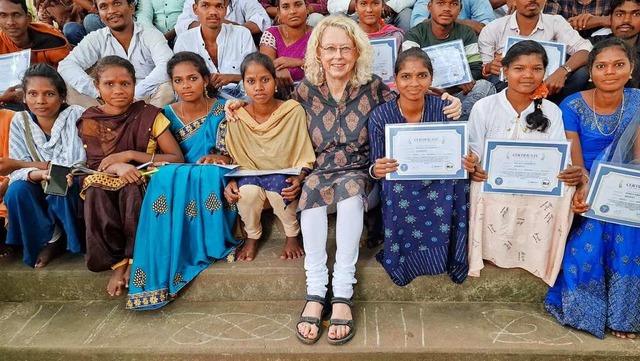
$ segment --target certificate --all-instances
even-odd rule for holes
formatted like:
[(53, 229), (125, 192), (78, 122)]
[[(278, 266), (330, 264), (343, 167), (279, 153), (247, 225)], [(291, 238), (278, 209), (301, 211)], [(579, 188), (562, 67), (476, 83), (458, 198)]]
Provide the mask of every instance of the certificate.
[(0, 69), (6, 69), (0, 73), (0, 92), (4, 93), (9, 87), (14, 86), (20, 83), (25, 72), (30, 65), (31, 49), (22, 50), (22, 51), (1, 55), (0, 56)]
[(597, 168), (593, 177), (591, 188), (587, 197), (587, 201), (590, 205), (590, 209), (582, 215), (584, 216), (603, 221), (634, 227), (640, 227), (640, 169), (636, 168), (629, 168), (613, 165), (609, 163), (602, 162), (597, 164)]
[(458, 40), (423, 48), (431, 60), (433, 67), (433, 76), (432, 87), (443, 89), (462, 84), (470, 83), (473, 79), (462, 40)]
[(570, 151), (570, 143), (566, 141), (530, 141), (508, 140), (486, 140), (483, 164), (488, 178), (483, 187), (483, 192), (553, 196), (562, 198), (564, 189), (563, 184), (557, 177), (560, 172), (565, 169), (569, 161)]
[[(559, 68), (565, 63), (566, 59), (566, 45), (559, 43), (546, 41), (542, 41), (534, 40), (545, 48), (549, 62), (545, 74), (545, 79)], [(518, 37), (508, 37), (505, 46), (503, 56), (506, 54), (510, 47), (519, 42), (525, 40), (532, 40), (534, 39), (530, 39)], [(501, 74), (501, 80), (504, 80), (504, 76)]]
[(468, 135), (466, 122), (444, 123), (390, 124), (385, 125), (385, 143), (386, 157), (397, 160), (399, 167), (397, 172), (386, 174), (386, 180), (430, 180), (453, 179), (464, 179), (468, 177), (467, 171), (463, 168), (462, 156), (467, 153)]
[(370, 41), (373, 48), (373, 73), (381, 77), (384, 83), (391, 87), (394, 82), (394, 68), (398, 51), (398, 45), (395, 38), (380, 38), (378, 39), (374, 39)]

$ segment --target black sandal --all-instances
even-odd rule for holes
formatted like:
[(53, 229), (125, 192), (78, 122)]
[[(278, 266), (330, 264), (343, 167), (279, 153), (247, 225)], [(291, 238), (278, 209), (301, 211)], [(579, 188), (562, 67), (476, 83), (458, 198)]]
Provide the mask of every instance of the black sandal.
[(353, 312), (354, 304), (352, 300), (350, 299), (339, 297), (333, 297), (331, 300), (331, 305), (338, 303), (346, 304), (350, 307), (352, 315), (352, 320), (338, 319), (331, 318), (329, 321), (329, 326), (345, 326), (349, 327), (349, 333), (345, 337), (338, 339), (327, 337), (329, 344), (334, 345), (340, 345), (344, 344), (348, 342), (354, 337), (355, 333), (355, 326), (353, 318), (354, 316)]
[[(314, 295), (306, 295), (305, 298), (306, 301), (302, 311), (299, 319), (296, 325), (296, 335), (299, 341), (307, 345), (311, 345), (317, 342), (320, 338), (322, 334), (323, 329), (322, 324), (322, 320), (325, 316), (327, 310), (325, 297)], [(321, 318), (314, 317), (308, 316), (302, 316), (309, 302), (315, 302), (320, 303), (323, 307), (322, 315)], [(318, 332), (315, 338), (310, 339), (301, 334), (297, 326), (302, 323), (308, 323), (314, 325), (318, 328)]]

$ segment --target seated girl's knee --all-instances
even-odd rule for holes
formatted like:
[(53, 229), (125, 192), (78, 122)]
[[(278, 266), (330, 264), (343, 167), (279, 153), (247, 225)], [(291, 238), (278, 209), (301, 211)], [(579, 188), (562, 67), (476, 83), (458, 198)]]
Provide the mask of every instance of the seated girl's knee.
[(32, 193), (34, 184), (27, 181), (22, 180), (18, 180), (10, 184), (4, 196), (4, 200), (6, 204), (12, 203), (24, 197), (26, 193)]

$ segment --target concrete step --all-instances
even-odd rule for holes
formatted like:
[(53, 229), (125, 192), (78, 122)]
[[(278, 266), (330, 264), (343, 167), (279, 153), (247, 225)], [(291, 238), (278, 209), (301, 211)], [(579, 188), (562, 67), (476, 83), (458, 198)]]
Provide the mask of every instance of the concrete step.
[(182, 299), (158, 311), (137, 312), (124, 310), (121, 304), (113, 301), (0, 303), (0, 360), (75, 361), (118, 361), (125, 360), (146, 361), (185, 360), (363, 360), (419, 360), (442, 361), (471, 360), (477, 361), (574, 360), (640, 360), (640, 343), (608, 336), (602, 341), (587, 334), (561, 326), (538, 305), (514, 303), (453, 303), (358, 302), (355, 309), (356, 335), (348, 345), (332, 346), (326, 342), (326, 328), (320, 341), (310, 347), (297, 342), (294, 330), (303, 301), (273, 302), (189, 302)]
[[(399, 287), (393, 284), (384, 270), (375, 259), (376, 249), (362, 248), (357, 268), (357, 280), (355, 299), (370, 301), (455, 302), (541, 302), (548, 288), (542, 281), (526, 272), (518, 269), (506, 270), (488, 266), (479, 278), (469, 278), (461, 285), (456, 285), (445, 275), (420, 277), (407, 286)], [(232, 262), (218, 261), (202, 272), (199, 277), (181, 292), (180, 297), (190, 301), (210, 302), (217, 301), (273, 301), (302, 299), (305, 293), (305, 278), (302, 260), (279, 260), (283, 240), (270, 239), (263, 243), (255, 260), (251, 262)], [(17, 256), (7, 260), (0, 260), (0, 301), (20, 302), (25, 301), (104, 300), (108, 299), (105, 289), (110, 272), (97, 274), (86, 270), (82, 255), (67, 255), (56, 260), (43, 269), (32, 269), (22, 264)]]

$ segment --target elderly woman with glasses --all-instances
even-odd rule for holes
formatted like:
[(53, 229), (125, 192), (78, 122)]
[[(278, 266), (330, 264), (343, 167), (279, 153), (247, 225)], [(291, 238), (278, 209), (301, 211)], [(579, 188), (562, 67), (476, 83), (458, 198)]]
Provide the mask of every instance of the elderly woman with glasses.
[[(374, 184), (369, 172), (369, 138), (367, 129), (370, 112), (377, 106), (395, 97), (380, 78), (372, 74), (372, 49), (366, 34), (352, 19), (342, 16), (329, 16), (322, 20), (313, 31), (307, 46), (305, 65), (305, 77), (294, 93), (294, 98), (299, 101), (306, 110), (310, 135), (317, 159), (314, 169), (305, 180), (298, 207), (301, 212), (301, 226), (306, 257), (304, 264), (307, 281), (306, 303), (297, 326), (297, 335), (300, 341), (307, 344), (316, 343), (322, 332), (321, 320), (329, 282), (327, 260), (328, 213), (337, 212), (336, 231), (336, 258), (333, 274), (332, 316), (328, 332), (328, 343), (341, 344), (348, 342), (355, 333), (352, 309), (353, 286), (356, 282), (355, 267), (359, 251), (359, 243), (363, 229), (364, 212), (373, 202), (368, 199)], [(459, 117), (461, 108), (458, 100), (446, 94), (442, 97), (454, 102), (444, 109), (445, 114), (454, 118)]]

